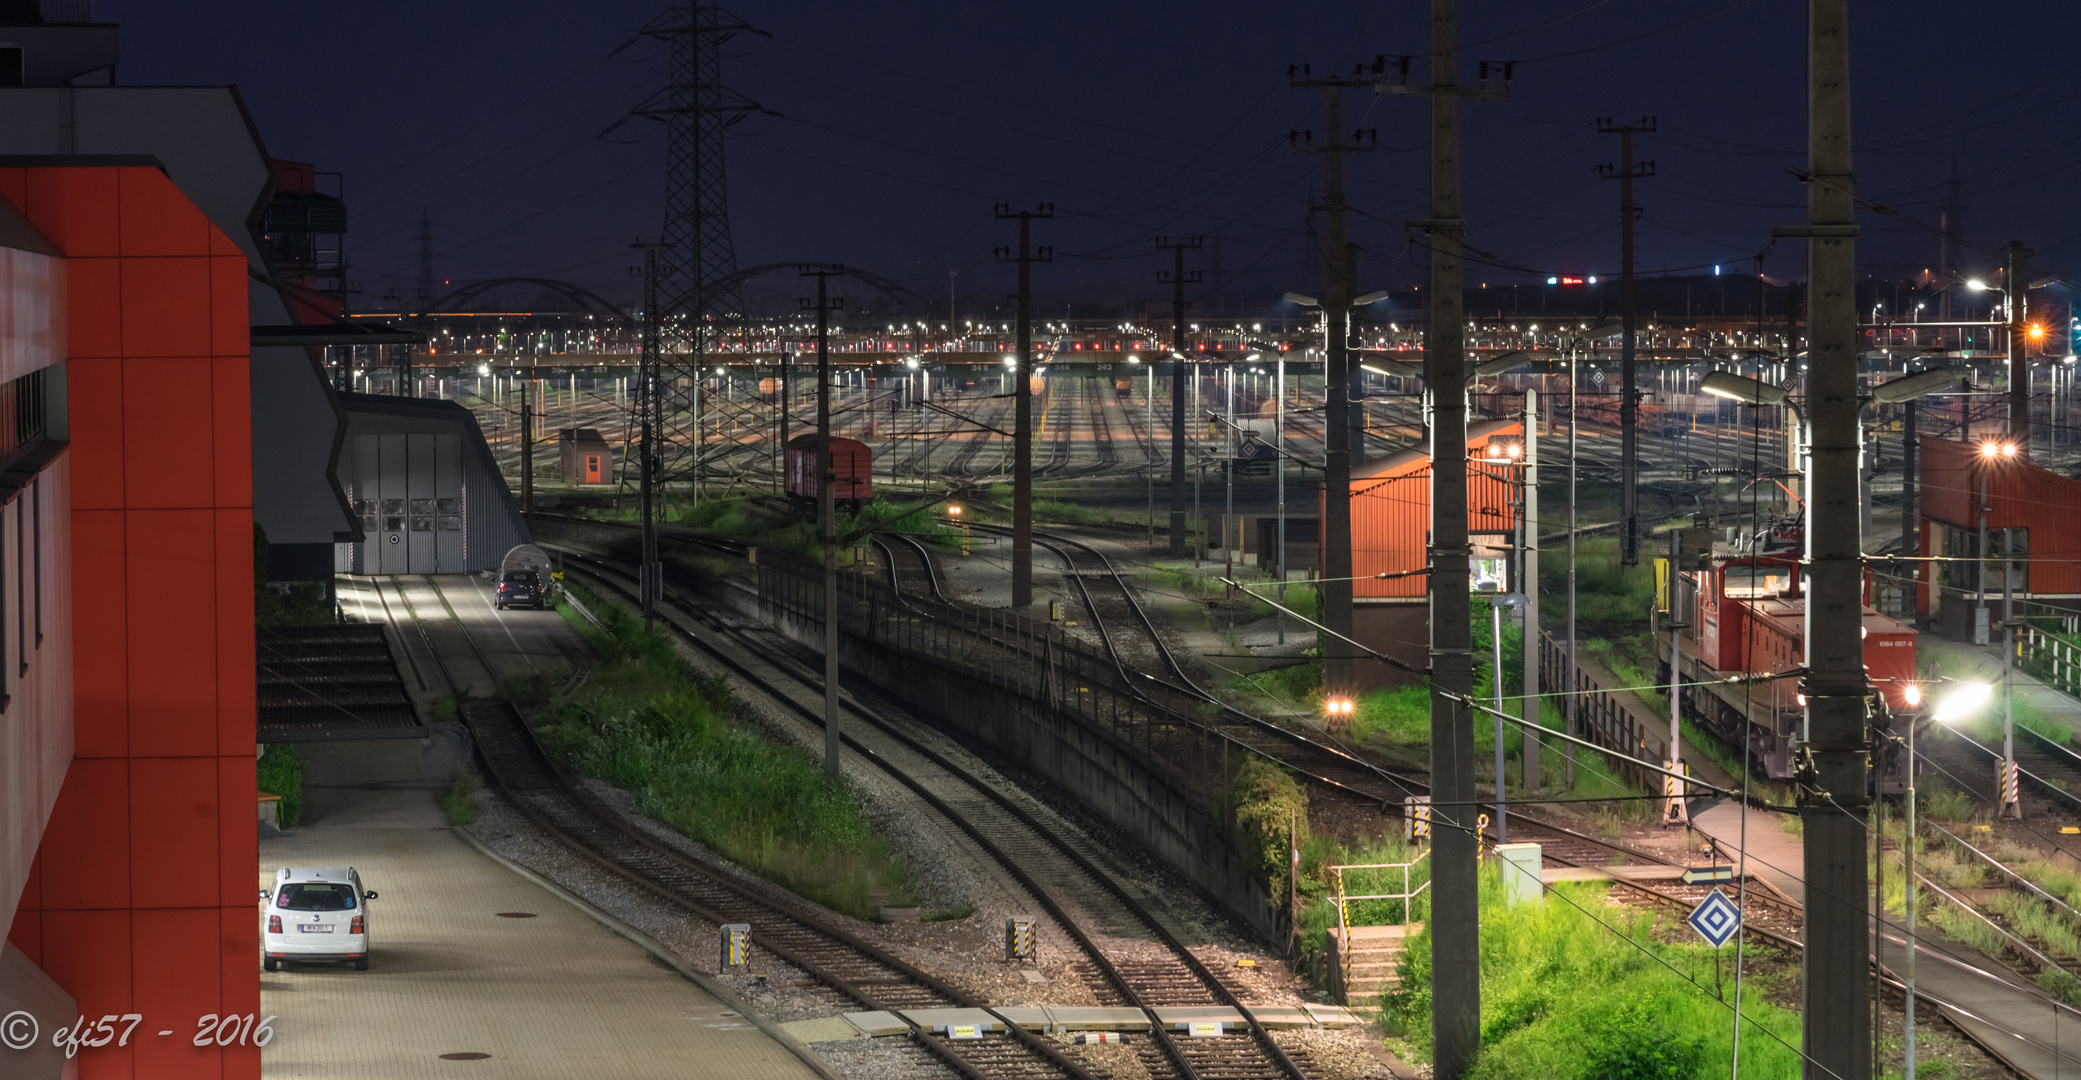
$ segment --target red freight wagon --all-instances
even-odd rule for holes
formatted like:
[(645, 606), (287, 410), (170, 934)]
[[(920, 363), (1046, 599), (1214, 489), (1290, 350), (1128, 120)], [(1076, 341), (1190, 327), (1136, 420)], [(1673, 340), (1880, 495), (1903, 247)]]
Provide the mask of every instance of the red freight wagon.
[[(870, 448), (855, 440), (835, 436), (832, 440), (833, 469), (836, 479), (833, 494), (836, 501), (856, 505), (872, 499), (872, 456)], [(787, 445), (786, 468), (786, 492), (791, 499), (815, 501), (819, 494), (819, 435), (807, 434), (791, 439)]]

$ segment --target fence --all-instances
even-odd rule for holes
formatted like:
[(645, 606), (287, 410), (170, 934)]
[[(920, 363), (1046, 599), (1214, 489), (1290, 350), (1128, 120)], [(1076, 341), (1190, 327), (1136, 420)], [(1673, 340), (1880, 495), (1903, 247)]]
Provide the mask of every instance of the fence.
[(1651, 758), (1642, 727), (1630, 712), (1594, 679), (1578, 668), (1571, 679), (1563, 675), (1567, 667), (1566, 645), (1541, 632), (1541, 687), (1546, 688), (1565, 688), (1573, 694), (1560, 705), (1564, 711), (1572, 706), (1577, 710), (1579, 736), (1624, 757), (1611, 760), (1615, 773), (1636, 789), (1649, 792), (1662, 791), (1662, 776), (1630, 760)]
[[(2081, 697), (2081, 648), (2065, 638), (2046, 631), (2031, 623), (2025, 623), (2018, 647), (2022, 666), (2052, 686), (2072, 696)], [(2062, 617), (2062, 626), (2071, 622), (2071, 617)]]

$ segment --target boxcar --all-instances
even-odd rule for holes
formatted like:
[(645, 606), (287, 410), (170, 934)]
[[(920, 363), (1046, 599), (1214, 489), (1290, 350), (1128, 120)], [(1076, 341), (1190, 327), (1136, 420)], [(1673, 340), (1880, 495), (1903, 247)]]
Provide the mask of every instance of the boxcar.
[[(872, 499), (871, 450), (863, 442), (835, 436), (832, 440), (833, 469), (836, 479), (833, 493), (835, 501), (856, 505)], [(792, 438), (787, 445), (785, 476), (787, 494), (791, 500), (815, 501), (819, 494), (819, 435), (808, 434)]]

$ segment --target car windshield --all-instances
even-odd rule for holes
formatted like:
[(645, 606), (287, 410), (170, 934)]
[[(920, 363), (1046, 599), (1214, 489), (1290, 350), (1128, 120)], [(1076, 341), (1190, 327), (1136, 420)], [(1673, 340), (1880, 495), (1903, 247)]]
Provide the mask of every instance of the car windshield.
[(531, 586), (537, 584), (538, 579), (536, 571), (513, 571), (505, 574), (505, 580), (509, 583)]
[(344, 883), (318, 882), (284, 884), (277, 893), (276, 908), (295, 911), (341, 911), (354, 909), (356, 902), (352, 886)]

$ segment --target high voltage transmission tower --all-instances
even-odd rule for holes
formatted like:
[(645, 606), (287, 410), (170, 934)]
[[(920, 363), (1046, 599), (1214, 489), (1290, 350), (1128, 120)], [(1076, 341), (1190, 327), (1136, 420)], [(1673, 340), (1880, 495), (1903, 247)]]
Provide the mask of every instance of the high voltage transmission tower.
[(742, 33), (770, 36), (714, 5), (694, 2), (670, 6), (638, 33), (668, 45), (669, 83), (631, 110), (630, 115), (660, 121), (666, 127), (665, 212), (655, 264), (657, 421), (661, 426), (660, 481), (686, 480), (698, 491), (701, 466), (701, 352), (708, 319), (740, 316), (743, 305), (738, 285), (715, 286), (735, 274), (735, 255), (728, 214), (724, 137), (726, 129), (753, 112), (771, 112), (722, 83), (721, 46)]

